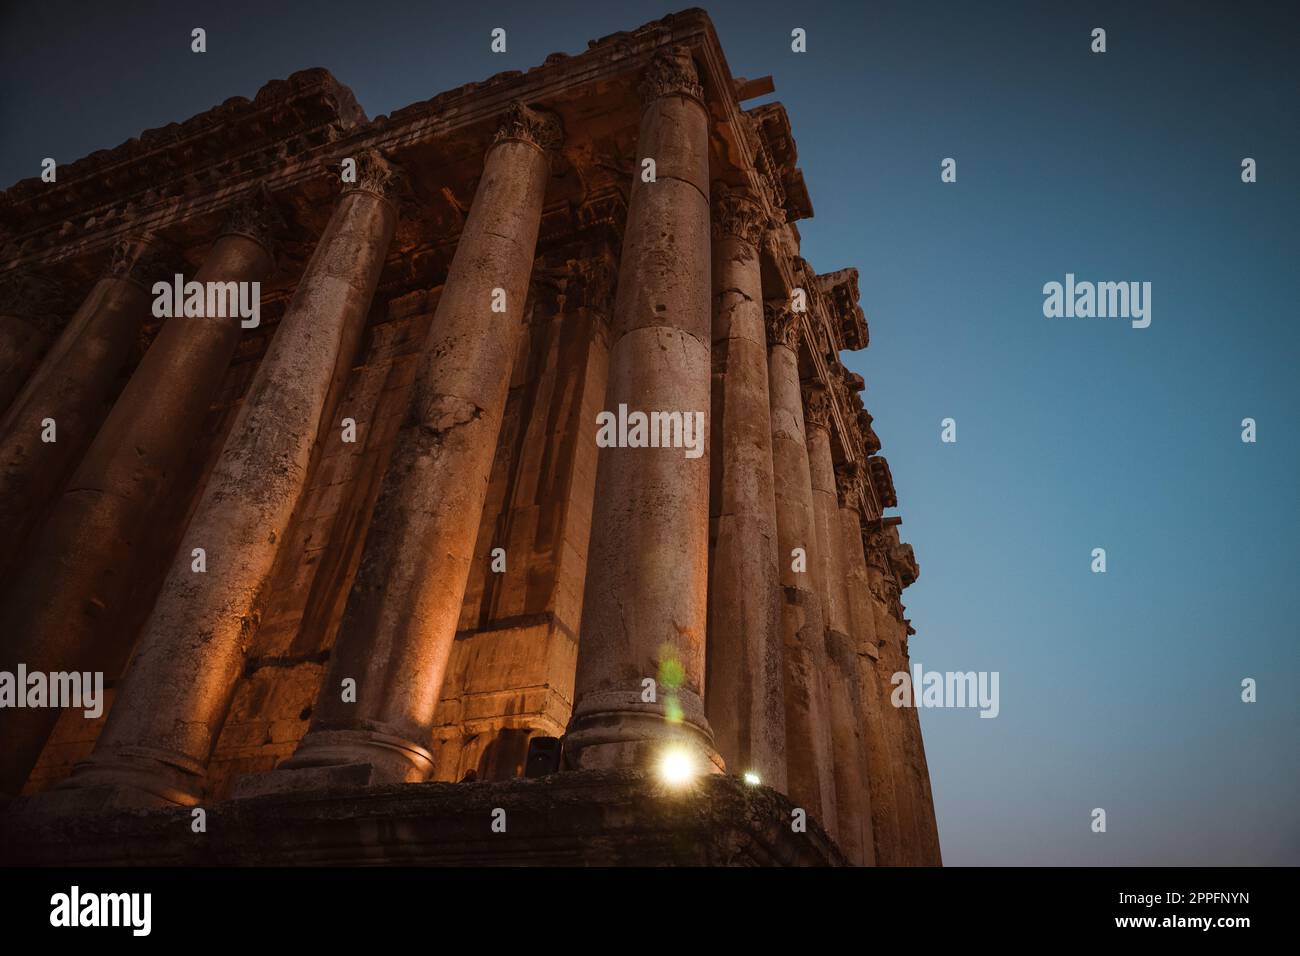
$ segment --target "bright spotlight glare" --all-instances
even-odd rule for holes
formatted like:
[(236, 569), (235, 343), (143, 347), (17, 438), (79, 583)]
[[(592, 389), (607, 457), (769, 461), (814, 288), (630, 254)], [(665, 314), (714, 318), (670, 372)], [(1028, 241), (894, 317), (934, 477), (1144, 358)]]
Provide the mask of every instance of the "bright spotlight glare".
[(752, 771), (746, 771), (743, 775), (742, 780), (748, 785), (753, 786), (757, 786), (761, 785), (761, 780), (758, 774)]
[(681, 786), (689, 782), (695, 775), (694, 761), (691, 754), (684, 749), (678, 748), (666, 750), (659, 761), (659, 773), (664, 782), (672, 786)]

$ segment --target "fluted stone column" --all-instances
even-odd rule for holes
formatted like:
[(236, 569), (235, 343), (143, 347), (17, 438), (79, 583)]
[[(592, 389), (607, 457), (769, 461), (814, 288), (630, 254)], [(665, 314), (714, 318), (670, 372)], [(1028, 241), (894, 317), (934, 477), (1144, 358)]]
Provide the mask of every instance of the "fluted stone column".
[(782, 792), (786, 791), (784, 673), (771, 432), (765, 331), (758, 250), (763, 228), (763, 211), (750, 197), (714, 186), (712, 278), (713, 298), (713, 347), (711, 536), (706, 712), (719, 753), (731, 772), (756, 772), (762, 782)]
[[(8, 646), (0, 668), (11, 670), (21, 661), (32, 671), (101, 670), (114, 675), (129, 656), (133, 635), (118, 627), (118, 618), (145, 569), (141, 564), (149, 552), (151, 518), (161, 501), (189, 491), (171, 485), (222, 382), (242, 331), (239, 318), (178, 317), (166, 321), (53, 508), (0, 618), (0, 634), (18, 635), (13, 646)], [(259, 201), (239, 205), (194, 278), (197, 282), (259, 282), (273, 267), (268, 234), (277, 219), (268, 203)], [(60, 712), (48, 709), (0, 709), (0, 794), (17, 792), (33, 766)]]
[[(778, 545), (778, 567), (782, 589), (781, 628), (784, 650), (787, 775), (789, 796), (834, 835), (838, 828), (830, 709), (826, 689), (825, 626), (815, 570), (819, 550), (798, 365), (799, 330), (798, 317), (783, 300), (765, 303), (768, 345), (769, 390)], [(806, 570), (796, 559), (796, 549), (806, 557)]]
[(847, 463), (836, 471), (841, 488), (840, 529), (848, 592), (850, 632), (857, 650), (859, 683), (863, 717), (862, 724), (871, 801), (871, 828), (877, 866), (902, 865), (897, 800), (895, 794), (894, 770), (889, 747), (890, 728), (882, 708), (889, 705), (888, 698), (881, 698), (877, 673), (880, 654), (862, 539), (860, 498), (850, 490), (860, 470), (860, 465)]
[[(28, 558), (26, 544), (105, 419), (114, 383), (137, 342), (142, 323), (150, 313), (150, 288), (155, 280), (172, 278), (173, 254), (167, 246), (153, 238), (120, 241), (114, 248), (107, 268), (0, 424), (0, 538), (8, 544), (0, 555), (0, 581), (7, 580), (15, 567)], [(54, 420), (56, 441), (41, 440), (45, 419)]]
[[(422, 354), (408, 418), (399, 432), (372, 516), (360, 564), (308, 730), (293, 756), (272, 773), (244, 779), (236, 793), (246, 795), (270, 790), (309, 788), (340, 780), (366, 784), (420, 781), (430, 775), (432, 724), (460, 614), (519, 338), (550, 168), (550, 154), (561, 142), (557, 117), (513, 104), (490, 149)], [(355, 683), (355, 698), (342, 692), (344, 682)]]
[(846, 579), (840, 544), (837, 486), (830, 443), (830, 393), (823, 384), (815, 382), (805, 389), (805, 422), (818, 544), (817, 582), (824, 609), (829, 609), (824, 617), (827, 664), (824, 671), (831, 723), (839, 843), (849, 860), (864, 866), (874, 864), (874, 845), (870, 830), (870, 795), (862, 728), (863, 721), (856, 646), (849, 632)]
[[(701, 457), (688, 459), (681, 447), (606, 447), (600, 451), (575, 684), (574, 710), (565, 743), (567, 765), (581, 769), (616, 766), (647, 767), (670, 742), (692, 750), (701, 770), (719, 764), (703, 705), (706, 648), (709, 508), (709, 457), (706, 443)], [(711, 318), (708, 152), (709, 119), (689, 50), (677, 48), (658, 54), (645, 74), (637, 157), (655, 159), (657, 180), (633, 182), (622, 250), (612, 335), (606, 410), (680, 412), (683, 418), (709, 414)], [(645, 679), (657, 681), (647, 694)]]
[[(106, 788), (105, 805), (194, 804), (202, 796), (204, 773), (233, 698), (261, 610), (259, 598), (300, 498), (341, 349), (358, 342), (395, 228), (398, 212), (389, 194), (394, 187), (395, 171), (376, 153), (359, 156), (357, 182), (346, 188), (300, 280), (292, 300), (257, 371), (198, 504), (90, 761), (80, 764), (63, 788), (86, 790)], [(198, 547), (206, 552), (206, 573), (194, 572), (192, 553)]]

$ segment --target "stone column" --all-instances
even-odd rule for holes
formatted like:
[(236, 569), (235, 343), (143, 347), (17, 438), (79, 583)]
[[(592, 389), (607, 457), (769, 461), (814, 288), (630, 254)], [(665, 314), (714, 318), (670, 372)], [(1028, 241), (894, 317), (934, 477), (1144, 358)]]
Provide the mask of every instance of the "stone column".
[[(17, 635), (13, 646), (6, 646), (0, 669), (12, 670), (21, 661), (31, 671), (91, 670), (116, 674), (129, 654), (134, 634), (124, 633), (117, 620), (143, 574), (142, 559), (149, 551), (150, 519), (160, 500), (189, 491), (169, 486), (223, 381), (241, 333), (239, 318), (180, 317), (167, 320), (118, 400), (54, 507), (0, 617), (0, 634)], [(259, 282), (273, 267), (267, 235), (276, 218), (266, 201), (240, 204), (194, 278), (199, 282)], [(0, 709), (0, 794), (17, 792), (34, 764), (59, 714), (58, 709)]]
[(0, 412), (6, 410), (36, 365), (49, 343), (51, 336), (37, 325), (20, 317), (6, 312), (0, 315)]
[(893, 866), (903, 864), (893, 766), (890, 753), (890, 729), (883, 708), (890, 705), (887, 697), (882, 700), (877, 673), (880, 654), (862, 539), (859, 495), (849, 492), (861, 467), (854, 462), (837, 469), (837, 479), (841, 485), (840, 528), (848, 592), (850, 631), (857, 649), (859, 687), (862, 704), (862, 726), (871, 802), (871, 829), (877, 866)]
[(10, 272), (0, 278), (0, 415), (9, 408), (51, 343), (55, 318), (61, 318), (62, 295), (58, 287), (48, 279), (24, 273)]
[(781, 622), (784, 656), (787, 773), (789, 796), (834, 835), (838, 827), (830, 712), (825, 683), (826, 661), (823, 612), (815, 573), (818, 545), (798, 362), (799, 332), (798, 316), (783, 302), (765, 304), (768, 344), (769, 389), (778, 547), (778, 567), (782, 591)]
[(818, 588), (823, 600), (827, 662), (824, 671), (830, 712), (838, 825), (838, 842), (848, 859), (865, 866), (874, 864), (874, 845), (870, 830), (870, 797), (862, 729), (863, 717), (858, 679), (857, 651), (847, 617), (847, 590), (840, 543), (837, 485), (831, 450), (830, 433), (831, 398), (828, 389), (818, 381), (805, 388), (806, 440), (810, 464), (819, 558), (815, 565)]
[(893, 681), (894, 674), (909, 670), (898, 637), (898, 622), (891, 612), (892, 604), (897, 600), (898, 588), (886, 556), (884, 532), (864, 533), (864, 544), (871, 595), (871, 609), (878, 641), (879, 659), (876, 671), (883, 722), (886, 726), (897, 811), (900, 846), (898, 861), (901, 865), (922, 865), (924, 861), (916, 767), (912, 758), (910, 715), (916, 712), (893, 705), (893, 694), (897, 686)]
[[(26, 544), (98, 430), (106, 414), (114, 383), (138, 340), (141, 325), (150, 312), (150, 288), (155, 280), (172, 278), (173, 255), (167, 247), (154, 239), (123, 240), (114, 247), (106, 270), (0, 424), (0, 537), (9, 544), (0, 555), (0, 581), (8, 580), (14, 568), (27, 558)], [(46, 419), (54, 420), (56, 441), (42, 441), (43, 424)]]
[[(913, 785), (918, 859), (920, 865), (938, 866), (942, 864), (930, 779), (915, 696), (921, 691), (913, 685), (913, 706), (899, 709), (903, 721), (907, 763)], [(901, 592), (917, 580), (919, 572), (911, 546), (900, 542), (896, 526), (881, 533), (887, 547), (887, 561), (891, 574), (887, 584), (889, 644), (897, 662), (897, 670), (910, 670), (909, 639), (913, 631), (904, 614), (905, 609), (901, 602)]]
[(711, 539), (706, 714), (720, 755), (732, 773), (755, 772), (764, 784), (786, 792), (784, 675), (770, 412), (765, 333), (758, 249), (763, 229), (763, 212), (751, 198), (714, 186), (712, 279), (713, 297), (713, 347)]
[(243, 780), (238, 795), (285, 789), (313, 788), (341, 780), (367, 784), (421, 781), (430, 774), (432, 725), (457, 627), (517, 349), (550, 168), (550, 153), (561, 144), (558, 118), (517, 104), (512, 104), (492, 144), (425, 343), (408, 416), (398, 436), (372, 515), (361, 559), (309, 728), (293, 756), (273, 772)]
[[(382, 157), (372, 152), (358, 156), (357, 182), (346, 188), (299, 282), (293, 298), (256, 373), (193, 515), (90, 761), (80, 764), (63, 787), (78, 789), (109, 788), (106, 804), (119, 805), (195, 804), (201, 798), (208, 761), (232, 701), (261, 612), (259, 598), (303, 490), (331, 384), (345, 343), (357, 344), (396, 227), (397, 211), (390, 195), (396, 175)], [(194, 573), (192, 553), (199, 547), (206, 553), (206, 573)]]
[[(703, 708), (708, 584), (709, 478), (708, 448), (696, 422), (709, 415), (711, 322), (708, 145), (710, 122), (689, 50), (680, 47), (658, 53), (645, 75), (637, 158), (656, 161), (656, 182), (634, 178), (621, 256), (610, 353), (606, 411), (681, 413), (704, 452), (690, 459), (682, 447), (605, 447), (600, 453), (576, 675), (574, 710), (565, 743), (567, 765), (581, 769), (616, 766), (647, 767), (671, 741), (691, 751), (701, 771), (720, 764)], [(646, 691), (645, 679), (654, 679), (653, 694)]]

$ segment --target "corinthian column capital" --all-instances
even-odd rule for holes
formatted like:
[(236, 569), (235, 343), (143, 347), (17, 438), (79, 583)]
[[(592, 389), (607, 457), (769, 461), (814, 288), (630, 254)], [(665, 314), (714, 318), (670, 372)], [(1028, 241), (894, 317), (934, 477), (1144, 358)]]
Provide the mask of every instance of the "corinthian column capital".
[(768, 347), (784, 346), (797, 352), (800, 336), (798, 317), (784, 302), (769, 302), (764, 302), (764, 314)]
[(356, 167), (356, 181), (344, 184), (343, 193), (355, 191), (368, 193), (395, 205), (405, 189), (405, 176), (401, 166), (390, 160), (377, 150), (365, 150), (355, 157)]
[(826, 385), (819, 381), (813, 381), (803, 385), (802, 394), (804, 405), (804, 415), (806, 423), (824, 428), (828, 427), (831, 409), (831, 395)]
[(730, 188), (721, 182), (713, 185), (713, 213), (711, 221), (712, 236), (714, 240), (731, 237), (739, 239), (757, 249), (762, 239), (766, 218), (760, 206), (747, 191)]
[(837, 496), (840, 506), (857, 510), (860, 506), (858, 491), (858, 482), (862, 472), (861, 466), (858, 462), (846, 461), (835, 464), (835, 472)]
[(548, 111), (533, 109), (515, 100), (508, 108), (494, 137), (493, 145), (508, 141), (524, 142), (544, 152), (557, 149), (563, 144), (563, 128), (558, 116)]
[(644, 75), (639, 88), (643, 104), (647, 104), (656, 98), (668, 96), (686, 96), (703, 104), (703, 92), (689, 47), (679, 45), (659, 51), (653, 58)]
[(174, 272), (181, 271), (183, 262), (176, 247), (156, 236), (146, 236), (119, 239), (113, 246), (104, 275), (129, 281), (148, 291), (154, 282), (164, 278), (169, 279)]
[(15, 316), (30, 321), (48, 335), (57, 335), (62, 325), (62, 320), (72, 308), (72, 303), (64, 285), (46, 276), (25, 272), (9, 271), (0, 278), (0, 315)]
[(250, 239), (262, 246), (273, 259), (275, 238), (286, 226), (267, 188), (263, 187), (251, 191), (239, 199), (230, 210), (220, 235), (239, 235)]

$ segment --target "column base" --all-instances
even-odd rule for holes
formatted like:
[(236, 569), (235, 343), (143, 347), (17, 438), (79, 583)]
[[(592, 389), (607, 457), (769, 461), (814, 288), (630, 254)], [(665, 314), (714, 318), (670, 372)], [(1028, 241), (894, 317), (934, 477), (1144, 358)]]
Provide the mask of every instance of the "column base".
[(70, 776), (50, 790), (34, 796), (32, 802), (43, 806), (91, 809), (191, 807), (201, 802), (205, 769), (200, 763), (185, 755), (151, 748), (135, 747), (95, 755), (76, 764)]
[(398, 783), (414, 783), (426, 781), (434, 769), (433, 756), (426, 748), (398, 736), (374, 730), (347, 729), (309, 731), (292, 756), (270, 772), (246, 776), (237, 785), (233, 796), (237, 799), (271, 793), (311, 791), (339, 786), (370, 787)]
[(674, 697), (681, 710), (674, 707), (672, 718), (666, 712), (667, 702), (645, 703), (637, 691), (606, 691), (588, 694), (577, 704), (564, 739), (564, 765), (568, 770), (629, 769), (653, 773), (667, 754), (680, 749), (695, 765), (693, 773), (726, 773), (726, 765), (717, 751), (698, 694), (680, 692)]

